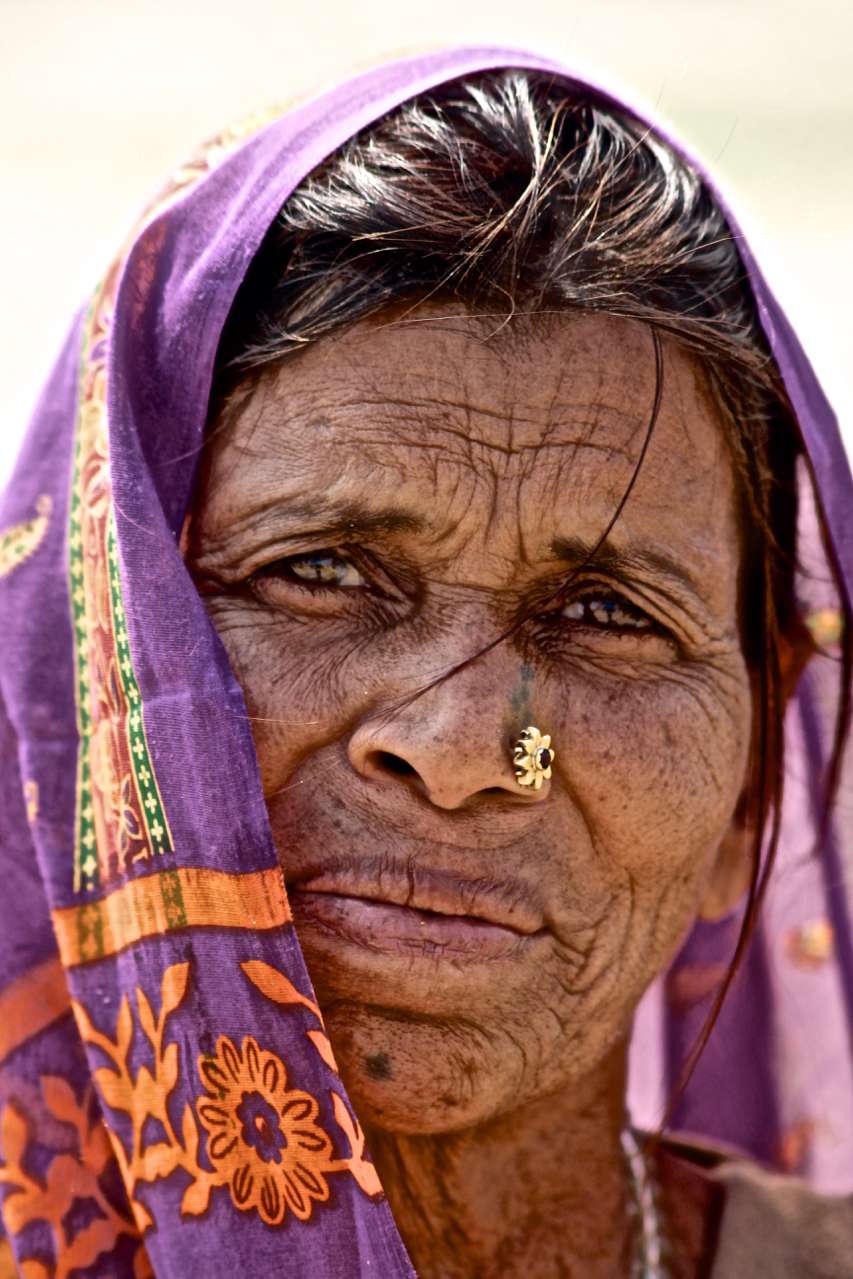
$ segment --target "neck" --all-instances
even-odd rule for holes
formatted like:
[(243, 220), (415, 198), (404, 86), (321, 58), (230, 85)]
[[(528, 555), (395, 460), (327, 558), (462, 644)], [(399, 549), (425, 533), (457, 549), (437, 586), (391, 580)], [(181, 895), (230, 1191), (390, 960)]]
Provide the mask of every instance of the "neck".
[(628, 1274), (634, 1231), (628, 1215), (629, 1190), (620, 1136), (624, 1121), (625, 1048), (621, 1048), (580, 1087), (545, 1096), (490, 1121), (450, 1133), (410, 1136), (372, 1130), (367, 1136), (395, 1218), (420, 1279), (556, 1279), (609, 1279)]

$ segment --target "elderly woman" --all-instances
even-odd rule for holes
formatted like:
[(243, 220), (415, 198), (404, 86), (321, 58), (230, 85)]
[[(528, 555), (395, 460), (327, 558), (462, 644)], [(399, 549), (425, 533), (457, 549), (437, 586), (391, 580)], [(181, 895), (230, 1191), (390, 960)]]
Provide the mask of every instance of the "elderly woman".
[[(650, 1082), (657, 1071), (680, 1122), (790, 1170), (807, 1137), (785, 1115), (785, 1021), (757, 911), (783, 847), (808, 912), (786, 942), (817, 982), (838, 1117), (849, 1116), (845, 927), (832, 803), (838, 789), (850, 691), (851, 481), (833, 417), (733, 223), (695, 166), (629, 109), (531, 55), (463, 51), (386, 67), (245, 136), (228, 136), (175, 178), (77, 323), (40, 406), (3, 510), (3, 644), (2, 1163), (7, 1266), (25, 1276), (223, 1276), (235, 1273), (399, 1279), (853, 1275), (851, 1206), (710, 1144), (675, 1142), (632, 1127), (625, 1102), (633, 1025), (635, 1094), (657, 1124)], [(672, 962), (663, 1023), (637, 1023), (640, 1000)], [(848, 1184), (852, 1150), (843, 1127), (832, 1139)]]

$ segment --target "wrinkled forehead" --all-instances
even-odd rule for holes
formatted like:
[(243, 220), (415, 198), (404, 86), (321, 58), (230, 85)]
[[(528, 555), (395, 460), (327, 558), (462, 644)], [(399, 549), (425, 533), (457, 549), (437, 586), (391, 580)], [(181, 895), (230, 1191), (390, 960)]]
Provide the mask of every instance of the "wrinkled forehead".
[(651, 521), (677, 544), (691, 526), (703, 537), (728, 537), (733, 505), (732, 469), (714, 405), (698, 363), (664, 340), (658, 370), (651, 332), (638, 322), (591, 315), (516, 316), (509, 322), (436, 306), (361, 323), (268, 372), (228, 415), (227, 430), (214, 434), (209, 497), (224, 508), (259, 493), (272, 505), (310, 498), (349, 500), (410, 512), (421, 528), (439, 537), (467, 522), (493, 537), (524, 531), (525, 542), (551, 536), (566, 517), (588, 537), (604, 526), (637, 471), (625, 518), (627, 532)]
[(283, 359), (236, 397), (222, 424), (228, 447), (273, 458), (279, 454), (334, 461), (318, 447), (321, 443), (346, 450), (349, 442), (377, 462), (388, 449), (437, 449), (471, 458), (473, 445), (505, 468), (520, 460), (530, 467), (542, 453), (587, 447), (637, 462), (654, 416), (654, 435), (665, 436), (671, 467), (688, 462), (695, 473), (718, 465), (723, 437), (718, 412), (700, 363), (663, 338), (658, 369), (652, 332), (644, 324), (609, 316), (572, 313), (506, 317), (476, 316), (459, 307), (433, 305), (360, 323), (321, 341), (307, 353)]

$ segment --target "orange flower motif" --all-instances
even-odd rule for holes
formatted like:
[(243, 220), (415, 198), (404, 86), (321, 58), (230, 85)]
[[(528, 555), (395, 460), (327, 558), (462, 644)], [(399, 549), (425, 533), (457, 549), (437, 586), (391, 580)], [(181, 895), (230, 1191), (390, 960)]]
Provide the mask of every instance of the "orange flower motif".
[(242, 1211), (256, 1210), (267, 1225), (281, 1225), (289, 1208), (301, 1221), (309, 1219), (315, 1201), (326, 1201), (330, 1195), (326, 1177), (332, 1153), (331, 1139), (316, 1122), (319, 1106), (308, 1092), (288, 1089), (285, 1065), (274, 1053), (260, 1049), (252, 1037), (244, 1038), (241, 1051), (225, 1036), (218, 1038), (215, 1056), (199, 1058), (199, 1072), (208, 1095), (199, 1098), (197, 1112), (209, 1135), (208, 1155), (217, 1173), (228, 1183), (233, 1204)]

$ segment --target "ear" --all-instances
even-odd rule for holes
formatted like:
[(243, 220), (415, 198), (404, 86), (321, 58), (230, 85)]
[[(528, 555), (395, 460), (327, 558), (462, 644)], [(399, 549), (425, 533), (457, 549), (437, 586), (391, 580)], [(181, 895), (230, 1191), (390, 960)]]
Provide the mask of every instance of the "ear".
[[(712, 921), (729, 913), (745, 895), (751, 879), (755, 836), (758, 818), (757, 807), (757, 761), (752, 750), (749, 755), (752, 763), (727, 830), (722, 838), (699, 911), (699, 918)], [(783, 715), (804, 669), (816, 650), (815, 642), (809, 628), (799, 618), (790, 632), (779, 636), (779, 654)], [(751, 676), (754, 725), (757, 717), (758, 701), (758, 672), (752, 671)]]

